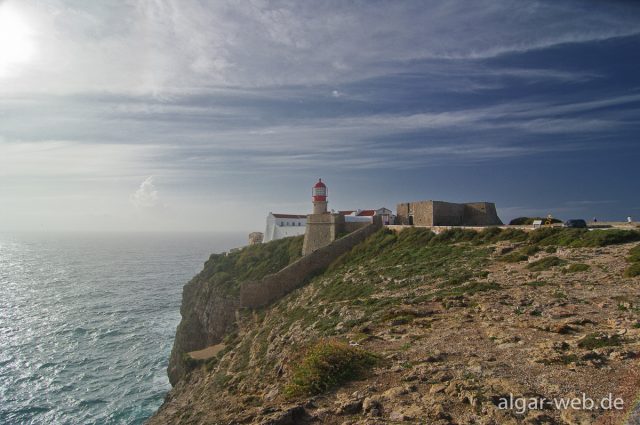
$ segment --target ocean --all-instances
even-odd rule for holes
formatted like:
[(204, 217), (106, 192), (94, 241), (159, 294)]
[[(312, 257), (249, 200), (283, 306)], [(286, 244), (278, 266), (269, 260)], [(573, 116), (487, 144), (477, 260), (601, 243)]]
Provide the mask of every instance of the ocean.
[(200, 270), (211, 253), (224, 251), (245, 244), (246, 234), (100, 234), (25, 233), (0, 235), (0, 424), (140, 424), (150, 417), (161, 404), (166, 393), (170, 389), (166, 369), (176, 327), (180, 319), (179, 310), (183, 285)]

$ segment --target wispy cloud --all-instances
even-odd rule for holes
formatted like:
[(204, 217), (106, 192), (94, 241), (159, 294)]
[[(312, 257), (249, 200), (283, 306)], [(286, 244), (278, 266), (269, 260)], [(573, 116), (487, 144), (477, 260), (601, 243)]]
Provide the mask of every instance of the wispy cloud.
[[(65, 199), (81, 210), (102, 207), (115, 217), (123, 210), (155, 210), (157, 205), (181, 205), (208, 224), (216, 205), (245, 205), (241, 194), (250, 193), (270, 205), (281, 202), (298, 205), (299, 176), (322, 173), (379, 185), (381, 195), (391, 199), (414, 181), (438, 181), (435, 169), (446, 175), (437, 185), (420, 184), (419, 190), (442, 191), (455, 185), (447, 169), (465, 167), (455, 188), (458, 197), (473, 189), (501, 196), (498, 186), (482, 183), (470, 170), (491, 169), (485, 177), (523, 182), (541, 162), (566, 161), (542, 177), (554, 192), (557, 174), (578, 172), (577, 162), (588, 159), (600, 163), (611, 153), (622, 152), (616, 164), (597, 176), (605, 182), (626, 172), (618, 164), (634, 158), (640, 105), (639, 84), (629, 53), (640, 41), (640, 6), (630, 2), (537, 1), (462, 1), (350, 3), (336, 0), (326, 2), (145, 0), (113, 4), (67, 0), (28, 1), (0, 0), (10, 5), (28, 27), (34, 55), (0, 76), (0, 203), (27, 198), (30, 193), (42, 200), (54, 192), (63, 212)], [(152, 176), (162, 177), (162, 201)], [(33, 204), (25, 203), (23, 210), (36, 211)], [(590, 199), (591, 194), (576, 194), (576, 199)], [(582, 208), (557, 202), (562, 209)], [(604, 192), (603, 198), (627, 196)], [(416, 176), (403, 181), (403, 172)]]
[[(158, 94), (191, 91), (216, 86), (255, 87), (352, 81), (396, 72), (399, 64), (422, 60), (478, 60), (572, 43), (582, 43), (640, 34), (640, 25), (636, 19), (638, 8), (632, 4), (609, 4), (590, 3), (590, 7), (579, 7), (579, 2), (561, 2), (535, 1), (523, 6), (521, 2), (510, 1), (497, 3), (488, 0), (476, 1), (471, 9), (465, 1), (430, 2), (389, 2), (382, 5), (364, 5), (339, 2), (205, 2), (169, 0), (149, 0), (115, 5), (85, 4), (81, 8), (65, 0), (50, 0), (45, 6), (8, 0), (19, 7), (33, 30), (38, 56), (13, 77), (10, 84), (1, 86), (2, 92), (57, 92), (108, 91)], [(560, 72), (549, 70), (504, 70), (502, 74), (525, 78), (568, 78)]]

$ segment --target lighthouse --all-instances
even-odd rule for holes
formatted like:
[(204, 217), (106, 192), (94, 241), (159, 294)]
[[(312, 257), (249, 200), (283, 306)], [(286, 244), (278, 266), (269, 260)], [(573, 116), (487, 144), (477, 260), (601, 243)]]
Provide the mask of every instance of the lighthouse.
[(305, 235), (303, 243), (303, 255), (307, 255), (333, 242), (345, 229), (344, 222), (344, 218), (341, 214), (329, 212), (327, 206), (328, 188), (321, 178), (312, 186), (312, 194), (313, 212), (307, 216), (306, 223)]
[(313, 214), (322, 214), (327, 213), (327, 199), (328, 191), (326, 185), (323, 183), (321, 177), (313, 187), (312, 190)]

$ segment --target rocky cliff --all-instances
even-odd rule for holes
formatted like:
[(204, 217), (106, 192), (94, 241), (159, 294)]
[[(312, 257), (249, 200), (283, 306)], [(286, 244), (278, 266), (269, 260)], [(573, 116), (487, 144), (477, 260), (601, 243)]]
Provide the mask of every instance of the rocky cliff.
[(291, 238), (286, 238), (266, 244), (256, 244), (235, 252), (212, 255), (205, 264), (203, 270), (184, 286), (181, 308), (182, 319), (177, 329), (168, 369), (168, 373), (171, 384), (175, 385), (186, 373), (189, 360), (186, 353), (204, 348), (222, 342), (225, 335), (232, 334), (236, 328), (236, 312), (239, 307), (240, 283), (260, 278), (278, 271), (294, 261), (301, 256), (302, 236)]
[[(589, 232), (580, 230), (544, 229), (528, 233), (492, 228), (482, 232), (454, 230), (435, 235), (426, 229), (409, 229), (396, 233), (383, 229), (362, 242), (304, 285), (265, 308), (236, 310), (233, 303), (239, 282), (258, 279), (293, 261), (299, 240), (276, 241), (282, 245), (249, 247), (228, 256), (214, 256), (185, 288), (182, 310), (183, 320), (178, 330), (169, 372), (175, 386), (150, 423), (231, 424), (364, 423), (567, 423), (617, 423), (632, 409), (640, 379), (637, 356), (640, 351), (640, 278), (633, 271), (639, 261), (639, 232), (611, 230)], [(542, 397), (551, 400), (584, 394), (593, 399), (622, 398), (623, 410), (527, 409), (503, 408), (500, 403), (506, 397)], [(218, 343), (216, 353), (196, 360), (184, 353)]]

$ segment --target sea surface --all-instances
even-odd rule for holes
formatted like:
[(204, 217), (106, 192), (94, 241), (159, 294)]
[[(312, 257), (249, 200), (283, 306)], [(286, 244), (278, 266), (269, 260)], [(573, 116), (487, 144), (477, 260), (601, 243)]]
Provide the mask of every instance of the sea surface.
[(224, 251), (245, 243), (246, 234), (78, 234), (44, 233), (0, 234), (0, 424), (140, 424), (150, 417), (161, 404), (170, 386), (165, 372), (176, 328), (180, 318), (179, 310), (183, 285), (200, 270), (211, 253)]

